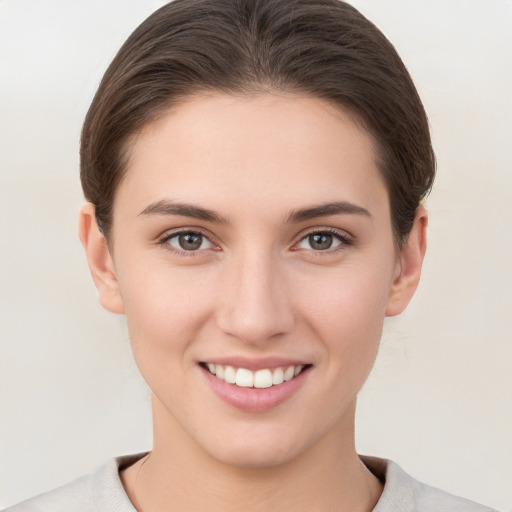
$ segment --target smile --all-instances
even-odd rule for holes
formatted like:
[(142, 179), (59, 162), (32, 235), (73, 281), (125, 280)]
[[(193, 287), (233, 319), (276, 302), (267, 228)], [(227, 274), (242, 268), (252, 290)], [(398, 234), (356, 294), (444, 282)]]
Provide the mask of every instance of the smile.
[(240, 357), (233, 357), (228, 360), (221, 360), (213, 362), (201, 362), (197, 365), (201, 368), (207, 385), (216, 395), (229, 405), (246, 412), (255, 413), (262, 413), (273, 409), (299, 392), (312, 373), (313, 364), (271, 357), (264, 359), (257, 360)]
[(311, 365), (294, 365), (279, 367), (272, 369), (261, 369), (254, 371), (244, 368), (236, 368), (229, 365), (225, 365), (209, 363), (203, 363), (202, 366), (206, 368), (211, 374), (216, 376), (220, 380), (239, 387), (248, 388), (255, 388), (262, 389), (280, 385), (292, 379), (297, 376), (306, 368)]

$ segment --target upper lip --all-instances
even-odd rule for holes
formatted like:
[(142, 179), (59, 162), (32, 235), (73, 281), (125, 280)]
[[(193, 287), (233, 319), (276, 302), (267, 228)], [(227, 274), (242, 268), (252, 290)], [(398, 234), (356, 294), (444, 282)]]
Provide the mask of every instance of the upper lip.
[(216, 364), (224, 366), (231, 366), (235, 368), (242, 368), (255, 371), (263, 369), (272, 369), (282, 367), (307, 365), (312, 364), (306, 361), (286, 357), (274, 356), (268, 356), (259, 358), (239, 356), (227, 356), (223, 357), (214, 357), (202, 360), (201, 362), (207, 364)]

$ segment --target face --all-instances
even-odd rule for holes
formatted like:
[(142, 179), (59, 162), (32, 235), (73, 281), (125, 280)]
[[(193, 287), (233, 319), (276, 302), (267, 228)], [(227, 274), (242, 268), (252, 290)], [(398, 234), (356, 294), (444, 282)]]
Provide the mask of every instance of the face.
[(342, 439), (352, 431), (355, 399), (375, 360), (385, 314), (392, 311), (401, 270), (400, 256), (394, 247), (387, 191), (375, 163), (370, 136), (341, 111), (320, 100), (292, 95), (227, 96), (217, 95), (193, 97), (148, 127), (134, 141), (126, 176), (116, 192), (110, 257), (118, 301), (102, 300), (109, 309), (126, 314), (135, 360), (154, 395), (155, 432), (174, 433), (202, 452), (229, 464), (250, 467), (272, 466), (289, 461), (329, 439)]

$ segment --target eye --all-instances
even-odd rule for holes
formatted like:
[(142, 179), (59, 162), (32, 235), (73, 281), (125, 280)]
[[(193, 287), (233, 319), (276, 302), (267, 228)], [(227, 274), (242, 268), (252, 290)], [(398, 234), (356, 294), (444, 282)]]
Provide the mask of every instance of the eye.
[(183, 231), (181, 232), (175, 233), (165, 238), (162, 242), (167, 244), (177, 251), (182, 251), (191, 252), (213, 248), (214, 246), (206, 236), (199, 232), (193, 231)]
[(309, 234), (300, 240), (300, 242), (295, 246), (299, 249), (304, 249), (318, 251), (326, 251), (340, 246), (343, 244), (350, 244), (351, 242), (349, 238), (339, 233), (335, 233), (327, 231), (317, 231)]

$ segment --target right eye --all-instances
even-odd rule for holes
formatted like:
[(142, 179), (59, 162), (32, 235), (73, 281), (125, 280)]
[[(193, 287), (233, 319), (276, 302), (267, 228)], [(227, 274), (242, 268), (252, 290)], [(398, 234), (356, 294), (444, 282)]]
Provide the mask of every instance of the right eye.
[(196, 252), (202, 250), (212, 249), (214, 246), (206, 236), (199, 232), (193, 231), (181, 231), (173, 234), (165, 238), (162, 242), (168, 244), (173, 249), (179, 252)]

